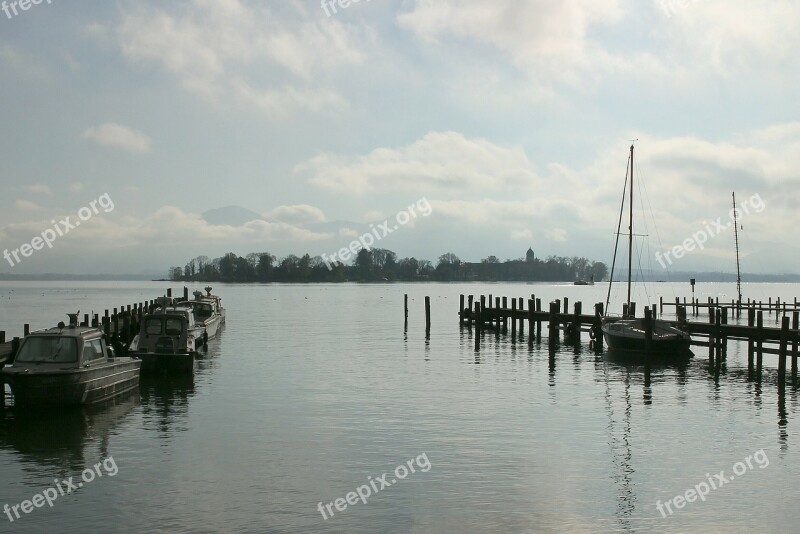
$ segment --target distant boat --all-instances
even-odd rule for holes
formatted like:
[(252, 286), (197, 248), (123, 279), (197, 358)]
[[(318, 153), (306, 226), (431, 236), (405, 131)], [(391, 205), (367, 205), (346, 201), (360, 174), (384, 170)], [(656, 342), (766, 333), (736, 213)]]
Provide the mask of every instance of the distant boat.
[[(607, 315), (602, 319), (601, 327), (605, 340), (611, 350), (615, 352), (631, 355), (645, 355), (646, 345), (644, 319), (635, 317), (635, 304), (631, 303), (632, 260), (633, 254), (633, 210), (634, 146), (630, 146), (630, 190), (629, 212), (627, 302), (625, 309), (629, 312), (621, 318)], [(652, 353), (667, 356), (685, 357), (689, 351), (691, 339), (689, 334), (680, 329), (670, 322), (662, 320), (653, 320), (652, 335), (650, 349)], [(609, 282), (609, 298), (613, 279), (613, 273), (617, 250), (615, 245), (614, 261), (612, 263), (612, 270)], [(621, 209), (618, 227), (621, 226), (623, 213)], [(606, 305), (606, 315), (608, 312), (608, 299)], [(620, 234), (618, 229), (617, 235), (617, 244)]]
[(594, 285), (594, 277), (592, 274), (591, 277), (589, 281), (588, 282), (584, 280), (580, 279), (575, 281), (573, 285), (580, 286)]
[(221, 304), (221, 298), (211, 294), (212, 287), (206, 287), (207, 296), (198, 290), (194, 292), (195, 300), (182, 301), (175, 304), (176, 307), (183, 307), (191, 310), (194, 318), (195, 324), (204, 328), (206, 336), (205, 341), (213, 339), (217, 336), (219, 329), (225, 322), (225, 309)]
[(23, 339), (11, 365), (1, 370), (6, 382), (10, 385), (15, 405), (26, 406), (62, 406), (91, 404), (104, 401), (138, 388), (141, 362), (137, 359), (126, 357), (116, 357), (112, 348), (107, 345), (101, 329), (93, 327), (78, 326), (77, 314), (70, 314), (70, 326), (65, 326), (63, 322), (56, 327), (34, 332)]

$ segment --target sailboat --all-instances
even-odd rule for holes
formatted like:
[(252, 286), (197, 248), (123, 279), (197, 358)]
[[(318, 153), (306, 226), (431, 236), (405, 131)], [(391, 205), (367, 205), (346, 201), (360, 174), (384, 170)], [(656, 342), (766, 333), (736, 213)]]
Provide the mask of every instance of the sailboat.
[[(605, 341), (611, 351), (633, 355), (645, 355), (646, 341), (645, 335), (644, 318), (635, 318), (635, 303), (631, 303), (633, 240), (633, 210), (634, 146), (630, 146), (630, 182), (628, 255), (627, 304), (623, 309), (628, 313), (621, 318), (605, 315), (602, 320), (601, 327)], [(691, 338), (689, 334), (678, 328), (668, 321), (660, 320), (653, 320), (652, 337), (650, 344), (650, 349), (653, 354), (684, 356), (689, 352)], [(613, 279), (613, 272), (614, 260), (609, 284), (609, 298)], [(621, 225), (623, 213), (621, 209), (619, 224)], [(617, 243), (620, 234), (618, 230), (617, 237)], [(608, 300), (606, 306), (606, 314), (608, 310)]]

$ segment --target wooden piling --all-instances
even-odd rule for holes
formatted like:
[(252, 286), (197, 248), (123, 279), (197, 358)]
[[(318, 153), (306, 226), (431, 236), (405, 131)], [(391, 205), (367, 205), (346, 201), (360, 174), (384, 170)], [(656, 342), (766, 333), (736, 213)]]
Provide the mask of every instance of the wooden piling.
[(763, 361), (763, 311), (758, 309), (757, 316), (757, 320), (756, 325), (757, 329), (756, 356), (756, 372), (759, 382), (761, 378)]
[[(709, 368), (713, 369), (714, 365), (714, 356), (715, 336), (713, 327), (710, 331), (708, 338), (708, 348)], [(709, 313), (709, 324), (714, 326), (715, 322), (715, 314), (713, 308), (709, 307), (708, 309)]]
[[(474, 302), (475, 310), (475, 351), (480, 351), (480, 342), (483, 328), (482, 307), (482, 302)], [(483, 296), (481, 296), (481, 301), (483, 301)]]
[[(754, 342), (752, 336), (748, 336), (748, 376), (752, 378), (754, 371)], [(748, 307), (748, 327), (754, 327), (755, 323), (755, 317), (756, 313), (755, 308), (751, 306), (752, 307)]]
[(30, 325), (26, 323), (24, 326), (23, 331), (24, 329), (24, 337), (27, 337), (30, 333)]
[(407, 328), (408, 320), (408, 294), (404, 294), (404, 319), (405, 325)]
[(549, 337), (548, 342), (553, 345), (558, 339), (558, 325), (556, 317), (560, 310), (560, 304), (559, 300), (555, 300), (550, 302), (549, 309), (548, 332)]
[(459, 319), (459, 324), (464, 324), (464, 312), (465, 298), (464, 294), (460, 294), (459, 303), (459, 313), (458, 311)]
[[(538, 340), (541, 340), (541, 320), (537, 319), (536, 322), (536, 336)], [(541, 312), (541, 299), (539, 298), (538, 297), (535, 301), (536, 312)]]
[[(507, 320), (508, 318), (506, 314), (503, 314), (502, 320), (502, 324), (503, 334), (507, 333)], [(502, 297), (502, 309), (507, 309), (507, 297), (503, 296), (505, 297)]]
[(581, 334), (581, 322), (582, 306), (582, 302), (578, 302), (574, 303), (574, 312), (572, 324), (572, 335), (574, 343), (580, 343)]
[(534, 331), (533, 317), (535, 306), (535, 301), (532, 299), (528, 299), (528, 326), (529, 334), (528, 339), (530, 347), (533, 345), (534, 337), (535, 329)]
[(516, 327), (517, 323), (516, 318), (517, 302), (516, 298), (511, 298), (512, 309), (512, 313), (513, 313), (511, 321), (511, 326), (512, 342), (516, 341)]
[(426, 330), (426, 336), (430, 335), (431, 320), (430, 313), (430, 297), (426, 295), (425, 300), (425, 308)]
[(786, 368), (787, 348), (790, 323), (790, 318), (787, 316), (783, 316), (782, 321), (780, 341), (778, 355), (778, 376), (779, 384), (785, 384), (786, 372)]
[(644, 317), (643, 324), (645, 332), (645, 387), (650, 387), (650, 382), (651, 369), (652, 349), (653, 325), (652, 311), (651, 308), (645, 307), (644, 310)]
[[(524, 318), (520, 315), (519, 322), (519, 333), (520, 337), (523, 336), (525, 331), (524, 326), (525, 325)], [(519, 308), (521, 311), (524, 310), (524, 299), (520, 296), (518, 300), (519, 304)]]
[(798, 341), (797, 337), (800, 324), (800, 312), (794, 311), (792, 315), (792, 328), (795, 332), (792, 342), (792, 349), (791, 373), (793, 382), (797, 381), (798, 363)]

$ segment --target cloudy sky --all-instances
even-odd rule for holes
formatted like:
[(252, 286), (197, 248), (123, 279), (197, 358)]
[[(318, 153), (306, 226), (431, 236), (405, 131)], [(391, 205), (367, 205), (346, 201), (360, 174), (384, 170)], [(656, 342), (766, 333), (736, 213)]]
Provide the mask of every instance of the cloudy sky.
[[(46, 0), (23, 11), (16, 5), (0, 12), (0, 249), (15, 250), (56, 226), (63, 234), (26, 256), (0, 262), (0, 273), (160, 273), (195, 256), (268, 251), (278, 255), (331, 253), (378, 224), (424, 199), (431, 207), (430, 215), (413, 217), (377, 243), (404, 256), (432, 259), (447, 251), (473, 262), (492, 254), (504, 259), (521, 257), (530, 245), (538, 256), (583, 256), (610, 263), (630, 141), (636, 138), (637, 224), (643, 265), (659, 269), (653, 251), (678, 245), (719, 218), (727, 224), (732, 192), (751, 206), (742, 216), (743, 269), (752, 272), (798, 272), (795, 239), (800, 161), (800, 32), (800, 3), (784, 0), (759, 3), (725, 0), (377, 0), (348, 3), (282, 0), (91, 1)], [(727, 228), (672, 263), (673, 270), (735, 271), (732, 229)], [(114, 203), (112, 209), (89, 210), (104, 195)], [(58, 221), (68, 217), (83, 224), (68, 229)]]

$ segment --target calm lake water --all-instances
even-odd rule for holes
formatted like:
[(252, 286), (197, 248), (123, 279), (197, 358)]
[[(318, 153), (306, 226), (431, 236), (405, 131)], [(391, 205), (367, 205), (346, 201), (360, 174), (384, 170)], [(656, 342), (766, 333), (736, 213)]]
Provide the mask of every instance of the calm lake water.
[[(582, 300), (586, 311), (605, 298), (606, 285), (472, 284), (214, 285), (227, 310), (227, 326), (198, 364), (194, 379), (144, 379), (139, 392), (108, 407), (54, 414), (17, 414), (9, 406), (0, 416), (0, 505), (16, 505), (72, 476), (77, 483), (85, 469), (112, 457), (115, 469), (98, 468), (105, 475), (13, 521), (0, 514), (0, 532), (689, 532), (796, 532), (795, 503), (800, 495), (800, 441), (797, 389), (789, 385), (781, 403), (775, 379), (776, 356), (765, 355), (766, 374), (762, 386), (746, 381), (746, 347), (732, 343), (719, 385), (709, 376), (705, 349), (699, 347), (688, 367), (654, 369), (651, 388), (644, 388), (642, 369), (612, 363), (590, 351), (586, 334), (582, 347), (560, 346), (551, 364), (546, 339), (540, 346), (486, 334), (479, 354), (474, 351), (472, 333), (457, 326), (458, 296), (463, 293)], [(0, 329), (20, 336), (23, 322), (35, 329), (53, 326), (72, 310), (84, 313), (156, 298), (169, 284), (155, 282), (0, 282)], [(663, 517), (656, 506), (722, 473), (729, 482)], [(800, 286), (788, 284), (745, 284), (745, 298), (800, 296)], [(692, 295), (688, 284), (652, 284), (649, 302)], [(732, 298), (734, 284), (698, 284), (698, 296)], [(339, 512), (334, 504), (359, 488), (372, 494)], [(423, 300), (432, 297), (431, 340), (425, 340)], [(410, 315), (407, 333), (403, 325), (403, 293), (409, 293)], [(324, 506), (332, 502), (333, 518)]]

